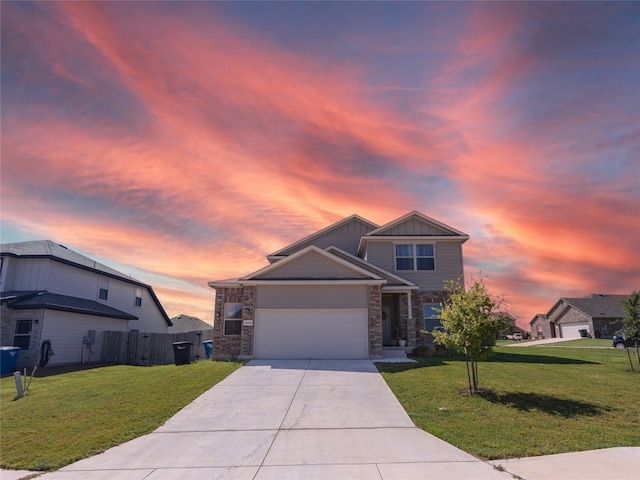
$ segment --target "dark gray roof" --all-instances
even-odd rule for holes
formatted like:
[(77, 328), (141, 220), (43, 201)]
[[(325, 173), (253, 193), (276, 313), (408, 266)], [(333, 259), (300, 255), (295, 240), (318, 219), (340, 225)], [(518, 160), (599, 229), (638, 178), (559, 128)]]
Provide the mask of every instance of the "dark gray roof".
[(583, 298), (562, 298), (565, 302), (589, 316), (593, 318), (624, 318), (624, 313), (622, 306), (622, 301), (629, 296), (625, 295), (600, 294), (593, 294)]
[(5, 292), (0, 292), (0, 303), (3, 303), (25, 298), (31, 297), (39, 294), (46, 293), (46, 291), (7, 291)]
[(178, 333), (198, 331), (209, 330), (213, 329), (213, 325), (208, 323), (204, 321), (199, 318), (182, 314), (171, 318), (173, 325), (167, 329), (169, 333)]
[(151, 297), (158, 308), (168, 326), (172, 325), (171, 321), (156, 295), (151, 286), (128, 276), (114, 269), (93, 260), (51, 240), (39, 240), (14, 243), (8, 243), (0, 244), (0, 255), (17, 257), (22, 258), (47, 258), (88, 270), (100, 273), (107, 276), (113, 277), (144, 288), (148, 291)]
[(129, 320), (136, 320), (139, 318), (125, 312), (100, 303), (96, 301), (74, 297), (50, 293), (34, 292), (34, 295), (24, 296), (15, 300), (8, 302), (8, 307), (16, 309), (31, 309), (40, 308), (99, 316)]
[(30, 241), (15, 243), (6, 243), (0, 245), (0, 254), (19, 257), (46, 257), (53, 258), (89, 268), (113, 276), (129, 281), (139, 282), (129, 276), (109, 267), (99, 263), (64, 246), (56, 243), (50, 240), (42, 240), (40, 241)]

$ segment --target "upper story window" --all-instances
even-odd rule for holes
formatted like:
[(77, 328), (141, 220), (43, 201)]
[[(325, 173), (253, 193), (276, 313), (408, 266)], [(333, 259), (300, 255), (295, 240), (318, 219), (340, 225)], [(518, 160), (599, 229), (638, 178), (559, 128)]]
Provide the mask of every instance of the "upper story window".
[(109, 283), (109, 279), (105, 278), (100, 278), (99, 283), (99, 285), (98, 298), (102, 300), (107, 300), (108, 298)]
[(134, 306), (138, 307), (142, 307), (142, 303), (143, 289), (139, 287), (135, 287), (134, 300)]
[(19, 347), (23, 350), (29, 350), (30, 342), (31, 339), (32, 321), (31, 319), (19, 319), (16, 323), (15, 331), (14, 336), (13, 346)]
[(242, 303), (226, 303), (225, 306), (224, 331), (224, 336), (233, 336), (241, 334), (242, 314)]
[(420, 270), (431, 271), (435, 270), (435, 259), (434, 244), (395, 244), (395, 250), (396, 270)]
[(428, 332), (432, 332), (437, 329), (441, 327), (440, 315), (441, 309), (440, 304), (423, 304), (424, 322), (424, 330)]

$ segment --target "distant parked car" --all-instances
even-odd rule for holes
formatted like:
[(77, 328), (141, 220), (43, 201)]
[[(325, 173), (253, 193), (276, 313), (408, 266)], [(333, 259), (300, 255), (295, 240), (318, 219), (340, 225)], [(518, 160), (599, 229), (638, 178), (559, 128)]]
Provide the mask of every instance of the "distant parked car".
[(517, 332), (516, 333), (510, 334), (507, 335), (507, 339), (512, 340), (521, 340), (523, 339), (522, 334), (523, 333)]
[(616, 332), (613, 337), (613, 347), (618, 348), (633, 347), (636, 345), (636, 341), (632, 339), (625, 339), (624, 335), (620, 332)]

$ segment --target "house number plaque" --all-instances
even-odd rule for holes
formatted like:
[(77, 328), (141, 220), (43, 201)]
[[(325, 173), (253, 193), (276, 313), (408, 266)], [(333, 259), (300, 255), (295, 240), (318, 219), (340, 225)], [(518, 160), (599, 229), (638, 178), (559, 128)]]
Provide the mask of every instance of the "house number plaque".
[(243, 320), (243, 326), (253, 326), (253, 320)]

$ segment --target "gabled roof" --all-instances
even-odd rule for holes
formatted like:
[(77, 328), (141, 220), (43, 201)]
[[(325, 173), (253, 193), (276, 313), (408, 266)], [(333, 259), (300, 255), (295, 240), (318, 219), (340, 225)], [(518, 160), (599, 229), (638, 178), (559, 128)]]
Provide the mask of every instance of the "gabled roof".
[[(283, 279), (276, 276), (274, 277), (274, 273), (285, 268), (290, 265), (300, 261), (306, 256), (314, 255), (319, 256), (328, 263), (339, 267), (340, 272), (337, 276), (329, 278), (310, 271), (309, 274), (294, 278), (289, 278), (292, 280), (312, 280), (316, 279), (339, 280), (378, 280), (383, 281), (382, 277), (368, 270), (330, 253), (313, 245), (311, 245), (290, 255), (251, 274), (239, 279), (240, 284), (249, 281), (277, 279)], [(351, 275), (344, 274), (350, 271)]]
[(19, 258), (47, 258), (62, 263), (110, 277), (115, 278), (146, 289), (160, 312), (167, 325), (171, 326), (172, 323), (156, 295), (151, 286), (130, 277), (112, 268), (95, 261), (64, 246), (49, 240), (41, 240), (39, 241), (30, 241), (14, 243), (6, 243), (0, 245), (0, 255)]
[(364, 231), (370, 231), (379, 227), (375, 224), (364, 218), (354, 214), (335, 223), (321, 230), (303, 238), (267, 256), (270, 261), (275, 261), (294, 252), (297, 249), (312, 243), (315, 240), (333, 231), (341, 228), (352, 222), (359, 223)]
[(537, 313), (529, 323), (530, 325), (534, 323), (536, 320), (541, 319), (546, 320), (547, 318), (548, 317), (544, 314), (539, 313), (538, 315)]
[(417, 211), (412, 211), (405, 215), (369, 232), (361, 237), (357, 252), (359, 256), (363, 256), (367, 242), (387, 240), (391, 238), (396, 239), (411, 240), (419, 238), (423, 239), (440, 240), (454, 240), (464, 242), (469, 239), (468, 235), (462, 232), (444, 224)]
[[(462, 232), (444, 224), (417, 211), (412, 211), (399, 218), (392, 221), (366, 234), (366, 236), (384, 236), (389, 234), (389, 231), (396, 227), (413, 219), (417, 219), (419, 221), (432, 227), (439, 232), (427, 235), (430, 236), (460, 236), (468, 238), (468, 235)], [(409, 233), (405, 236), (427, 236), (422, 233)]]
[(40, 308), (77, 313), (128, 320), (138, 320), (138, 318), (127, 313), (95, 301), (57, 294), (40, 292), (34, 295), (22, 297), (7, 303), (9, 307), (15, 309), (33, 309)]
[(335, 246), (331, 246), (326, 249), (326, 251), (357, 265), (387, 280), (386, 288), (396, 286), (405, 287), (408, 289), (418, 289), (419, 286), (405, 279), (383, 269), (347, 252), (344, 251)]

